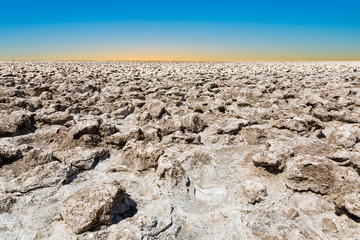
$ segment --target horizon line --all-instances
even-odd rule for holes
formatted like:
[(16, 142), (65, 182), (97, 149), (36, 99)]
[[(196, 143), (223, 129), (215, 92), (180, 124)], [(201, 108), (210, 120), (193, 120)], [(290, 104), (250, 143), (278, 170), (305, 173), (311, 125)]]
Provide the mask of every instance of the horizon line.
[(36, 62), (37, 61), (41, 62), (42, 61), (46, 62), (47, 61), (51, 62), (51, 61), (55, 62), (66, 61), (78, 61), (101, 62), (344, 62), (356, 62), (360, 61), (360, 57), (359, 59), (248, 59), (226, 60), (217, 60), (185, 59), (0, 59), (0, 61), (32, 61)]

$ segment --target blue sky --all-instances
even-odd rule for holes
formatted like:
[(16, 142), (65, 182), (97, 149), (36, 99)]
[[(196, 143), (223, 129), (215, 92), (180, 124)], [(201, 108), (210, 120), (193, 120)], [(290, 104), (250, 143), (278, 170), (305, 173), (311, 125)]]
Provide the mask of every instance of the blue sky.
[(76, 59), (95, 60), (216, 60), (360, 60), (360, 1), (269, 1), (132, 1), (38, 1), (0, 1), (0, 59), (9, 60), (45, 59), (72, 60)]

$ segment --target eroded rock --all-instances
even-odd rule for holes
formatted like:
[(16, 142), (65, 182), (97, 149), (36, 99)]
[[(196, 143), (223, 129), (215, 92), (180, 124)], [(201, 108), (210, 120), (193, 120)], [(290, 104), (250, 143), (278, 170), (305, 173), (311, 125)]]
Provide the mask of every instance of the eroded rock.
[(123, 150), (122, 154), (122, 158), (126, 165), (135, 170), (140, 171), (144, 171), (150, 168), (156, 168), (158, 164), (158, 158), (162, 155), (164, 151), (160, 144), (148, 143), (138, 142), (136, 143), (131, 143), (126, 146)]
[(334, 185), (335, 177), (335, 164), (329, 160), (325, 158), (313, 156), (308, 156), (298, 156), (287, 162), (285, 174), (286, 178), (286, 186), (294, 190), (299, 191), (312, 191), (318, 193), (325, 194), (329, 193), (332, 189)]
[(330, 134), (329, 138), (329, 142), (347, 148), (353, 147), (356, 143), (360, 141), (360, 127), (357, 125), (352, 124), (348, 124), (340, 127), (336, 129)]
[(360, 194), (359, 192), (355, 193), (357, 192), (344, 196), (344, 208), (351, 214), (358, 218), (360, 218)]
[(249, 203), (254, 204), (262, 201), (265, 200), (266, 196), (267, 196), (266, 187), (262, 184), (261, 183), (249, 180), (246, 180), (242, 185), (246, 196), (248, 199)]
[(182, 120), (182, 125), (187, 131), (195, 133), (201, 132), (206, 126), (205, 122), (202, 119), (199, 114), (195, 113), (191, 114), (189, 114), (183, 117)]
[(31, 123), (30, 119), (26, 113), (19, 111), (15, 111), (8, 115), (4, 114), (0, 115), (0, 137), (9, 136), (13, 136), (24, 133), (30, 129)]
[(96, 161), (107, 156), (110, 152), (108, 150), (104, 148), (94, 149), (86, 149), (79, 147), (77, 147), (77, 148), (66, 151), (59, 152), (55, 152), (55, 157), (57, 158), (64, 164), (71, 167), (74, 167), (80, 170), (87, 170), (91, 169)]
[(65, 199), (62, 205), (61, 214), (62, 217), (68, 226), (77, 234), (84, 232), (96, 226), (103, 224), (111, 224), (114, 215), (119, 215), (129, 210), (130, 205), (125, 193), (125, 189), (118, 182), (112, 182), (108, 183), (102, 183), (102, 184), (84, 188), (74, 193)]
[(160, 117), (166, 111), (165, 108), (166, 104), (163, 102), (159, 100), (150, 100), (152, 101), (148, 101), (144, 106), (144, 110), (145, 108), (148, 113), (149, 113), (152, 118), (156, 119)]
[(41, 188), (51, 187), (66, 182), (67, 178), (74, 174), (74, 170), (67, 166), (55, 161), (38, 166), (33, 169), (26, 172), (22, 174), (18, 177), (11, 181), (5, 186), (7, 192), (17, 192), (24, 193)]
[(133, 140), (138, 141), (143, 139), (143, 135), (144, 135), (141, 129), (134, 127), (135, 128), (131, 128), (125, 129), (110, 136), (106, 138), (106, 143), (118, 146), (118, 147), (122, 147), (125, 146), (126, 142)]

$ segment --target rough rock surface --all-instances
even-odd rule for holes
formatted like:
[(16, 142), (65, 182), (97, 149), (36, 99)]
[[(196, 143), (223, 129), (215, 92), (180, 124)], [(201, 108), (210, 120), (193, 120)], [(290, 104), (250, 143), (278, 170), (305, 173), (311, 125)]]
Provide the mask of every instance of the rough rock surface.
[(63, 201), (61, 216), (69, 227), (72, 228), (75, 233), (81, 233), (88, 230), (97, 225), (104, 224), (110, 224), (114, 215), (117, 214), (122, 214), (129, 210), (130, 206), (125, 193), (125, 189), (115, 182), (116, 183), (105, 183), (94, 186), (86, 187), (76, 192)]
[(90, 62), (13, 62), (0, 62), (0, 239), (115, 239), (325, 239), (358, 239), (360, 229), (360, 62)]
[(20, 111), (14, 111), (9, 114), (10, 115), (2, 114), (0, 117), (0, 136), (13, 136), (25, 132), (30, 128), (31, 122), (28, 116)]
[(255, 204), (255, 203), (263, 201), (267, 195), (266, 188), (263, 184), (256, 182), (248, 180), (246, 180), (243, 184), (244, 192), (247, 197), (248, 197), (249, 203)]
[(57, 152), (54, 153), (56, 158), (60, 160), (63, 163), (69, 166), (74, 167), (81, 170), (88, 170), (94, 165), (95, 161), (99, 160), (100, 158), (104, 158), (109, 153), (108, 150), (103, 148), (99, 149), (84, 149), (80, 147), (76, 147), (76, 148), (70, 150)]

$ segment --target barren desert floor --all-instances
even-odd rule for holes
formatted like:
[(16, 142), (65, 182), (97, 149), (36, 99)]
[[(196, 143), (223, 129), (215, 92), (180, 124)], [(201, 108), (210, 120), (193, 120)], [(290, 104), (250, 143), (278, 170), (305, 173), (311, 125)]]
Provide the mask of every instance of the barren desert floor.
[(288, 239), (294, 240), (323, 239), (360, 239), (360, 62), (60, 62), (41, 62), (1, 61), (0, 66), (0, 239), (8, 240), (17, 239), (99, 239), (259, 239), (263, 240)]

